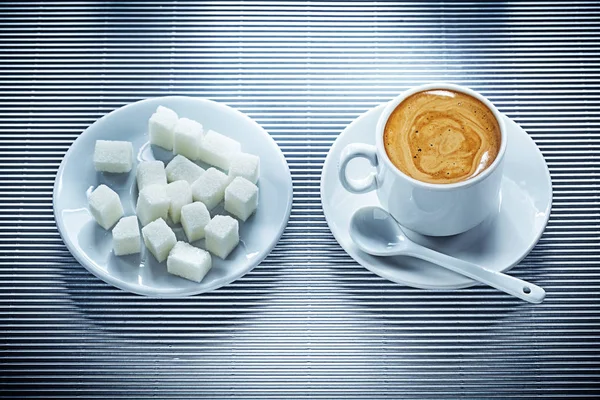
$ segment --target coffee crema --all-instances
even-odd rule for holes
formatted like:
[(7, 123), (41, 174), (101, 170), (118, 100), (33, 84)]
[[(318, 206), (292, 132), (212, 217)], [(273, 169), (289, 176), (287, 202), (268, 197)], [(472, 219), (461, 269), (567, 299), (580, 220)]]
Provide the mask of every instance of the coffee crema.
[(492, 164), (498, 154), (501, 142), (500, 126), (491, 110), (479, 100), (465, 93), (444, 89), (434, 89), (416, 93), (403, 100), (390, 115), (384, 129), (384, 146), (390, 160), (400, 171), (417, 180), (437, 184), (449, 184), (467, 180), (479, 174)]

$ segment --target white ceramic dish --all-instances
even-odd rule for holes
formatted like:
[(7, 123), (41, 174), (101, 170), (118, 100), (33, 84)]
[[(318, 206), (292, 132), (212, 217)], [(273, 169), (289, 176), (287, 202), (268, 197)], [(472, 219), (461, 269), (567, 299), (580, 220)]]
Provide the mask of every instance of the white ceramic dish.
[[(508, 142), (501, 192), (501, 204), (498, 212), (473, 229), (462, 234), (448, 237), (429, 237), (420, 235), (405, 229), (405, 233), (415, 242), (452, 256), (485, 266), (490, 269), (503, 272), (509, 270), (528, 254), (540, 238), (548, 222), (552, 201), (552, 191), (549, 171), (541, 153), (529, 135), (513, 121), (504, 116), (506, 122)], [(380, 106), (363, 114), (345, 129), (336, 140), (329, 152), (324, 165), (321, 180), (321, 198), (326, 219), (335, 238), (349, 255), (361, 265), (380, 276), (395, 282), (418, 288), (431, 289), (454, 289), (466, 287), (476, 284), (473, 280), (424, 261), (409, 257), (378, 257), (369, 255), (359, 250), (352, 241), (349, 234), (349, 220), (357, 209), (366, 206), (380, 206), (375, 192), (363, 194), (352, 194), (344, 189), (338, 178), (338, 165), (342, 149), (349, 143), (375, 144), (375, 126), (384, 106)], [(348, 167), (348, 177), (359, 179), (373, 168), (366, 159), (352, 160)]]
[[(127, 291), (155, 297), (182, 297), (210, 291), (223, 286), (241, 277), (257, 265), (268, 255), (283, 233), (290, 215), (292, 200), (292, 184), (290, 171), (281, 150), (267, 132), (254, 121), (242, 113), (227, 106), (209, 100), (185, 97), (163, 97), (149, 99), (124, 106), (101, 118), (84, 131), (72, 145), (65, 156), (57, 173), (53, 196), (55, 220), (63, 240), (74, 257), (89, 271), (106, 282)], [(225, 261), (213, 256), (213, 267), (200, 284), (167, 274), (165, 262), (159, 264), (144, 247), (141, 254), (119, 257), (113, 255), (111, 233), (97, 225), (87, 208), (87, 194), (98, 185), (104, 183), (120, 195), (126, 215), (134, 215), (137, 190), (135, 183), (135, 168), (128, 174), (103, 174), (95, 171), (92, 159), (96, 139), (132, 141), (137, 161), (159, 159), (167, 163), (173, 156), (171, 152), (158, 148), (151, 148), (148, 144), (147, 121), (159, 104), (176, 110), (179, 115), (200, 121), (206, 129), (213, 129), (241, 142), (243, 151), (257, 155), (261, 158), (261, 175), (259, 181), (260, 197), (258, 209), (245, 223), (240, 223), (240, 243)], [(179, 241), (185, 239), (180, 225), (173, 225)], [(212, 215), (224, 213), (222, 205), (213, 210)], [(204, 248), (202, 240), (195, 244)]]

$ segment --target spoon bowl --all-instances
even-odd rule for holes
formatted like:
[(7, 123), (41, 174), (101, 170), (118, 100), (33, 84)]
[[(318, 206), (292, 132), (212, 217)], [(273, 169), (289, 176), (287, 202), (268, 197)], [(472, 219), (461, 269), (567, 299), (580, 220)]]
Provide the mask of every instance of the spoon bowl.
[(408, 249), (410, 241), (390, 214), (379, 207), (365, 207), (357, 210), (350, 222), (350, 236), (360, 249), (370, 254), (378, 256), (388, 256), (397, 251), (404, 251)]

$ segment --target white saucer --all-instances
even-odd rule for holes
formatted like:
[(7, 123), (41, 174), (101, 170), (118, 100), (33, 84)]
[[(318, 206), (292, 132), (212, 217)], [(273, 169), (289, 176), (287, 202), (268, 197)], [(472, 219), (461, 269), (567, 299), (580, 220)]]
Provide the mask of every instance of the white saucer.
[[(406, 234), (414, 241), (441, 252), (482, 265), (497, 271), (507, 271), (523, 259), (533, 248), (541, 236), (548, 222), (552, 200), (552, 191), (549, 171), (541, 153), (527, 133), (509, 118), (505, 116), (508, 133), (508, 142), (501, 193), (502, 202), (499, 212), (475, 228), (463, 234), (444, 238), (427, 237), (405, 230)], [(477, 284), (472, 280), (424, 261), (408, 257), (375, 257), (360, 251), (351, 240), (349, 233), (350, 218), (356, 210), (364, 206), (380, 205), (375, 192), (364, 194), (352, 194), (346, 191), (339, 182), (337, 170), (341, 152), (347, 144), (356, 142), (375, 144), (374, 130), (379, 116), (383, 109), (383, 105), (366, 112), (350, 124), (339, 136), (328, 153), (321, 176), (321, 195), (324, 213), (329, 226), (335, 238), (349, 255), (361, 265), (378, 275), (394, 282), (425, 289), (459, 289)], [(348, 170), (348, 177), (361, 178), (374, 168), (365, 159), (351, 161)]]
[[(265, 130), (244, 114), (227, 106), (209, 100), (185, 97), (164, 97), (144, 100), (120, 108), (101, 118), (84, 131), (71, 146), (60, 165), (55, 182), (53, 198), (55, 220), (63, 240), (74, 257), (89, 271), (106, 282), (127, 291), (157, 297), (179, 297), (202, 293), (219, 288), (241, 277), (257, 265), (268, 255), (283, 233), (290, 215), (292, 200), (292, 184), (290, 171), (281, 150)], [(134, 215), (137, 193), (134, 169), (128, 174), (106, 174), (95, 172), (92, 158), (96, 139), (132, 141), (138, 161), (157, 158), (167, 163), (173, 156), (171, 152), (158, 148), (152, 149), (148, 144), (147, 121), (159, 104), (176, 110), (179, 115), (200, 121), (206, 129), (214, 129), (241, 142), (243, 151), (258, 155), (261, 161), (261, 175), (259, 180), (260, 200), (257, 212), (245, 222), (240, 222), (240, 243), (225, 261), (213, 256), (213, 267), (200, 284), (168, 274), (165, 262), (159, 263), (144, 247), (141, 254), (118, 257), (112, 252), (112, 234), (98, 226), (88, 210), (87, 193), (103, 182), (116, 191), (120, 196), (126, 215)], [(179, 240), (185, 240), (180, 224), (173, 227)], [(221, 205), (214, 212), (224, 213)], [(202, 240), (197, 244), (203, 248)]]

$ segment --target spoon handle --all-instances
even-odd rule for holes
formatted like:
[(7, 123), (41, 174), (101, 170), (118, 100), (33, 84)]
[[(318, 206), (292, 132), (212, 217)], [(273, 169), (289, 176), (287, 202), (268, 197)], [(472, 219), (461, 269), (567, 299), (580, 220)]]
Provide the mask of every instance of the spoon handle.
[(490, 270), (484, 267), (459, 259), (449, 256), (421, 246), (411, 247), (410, 252), (412, 256), (437, 264), (445, 268), (485, 284), (529, 302), (538, 304), (542, 302), (545, 296), (545, 292), (543, 288), (512, 276), (499, 272)]

